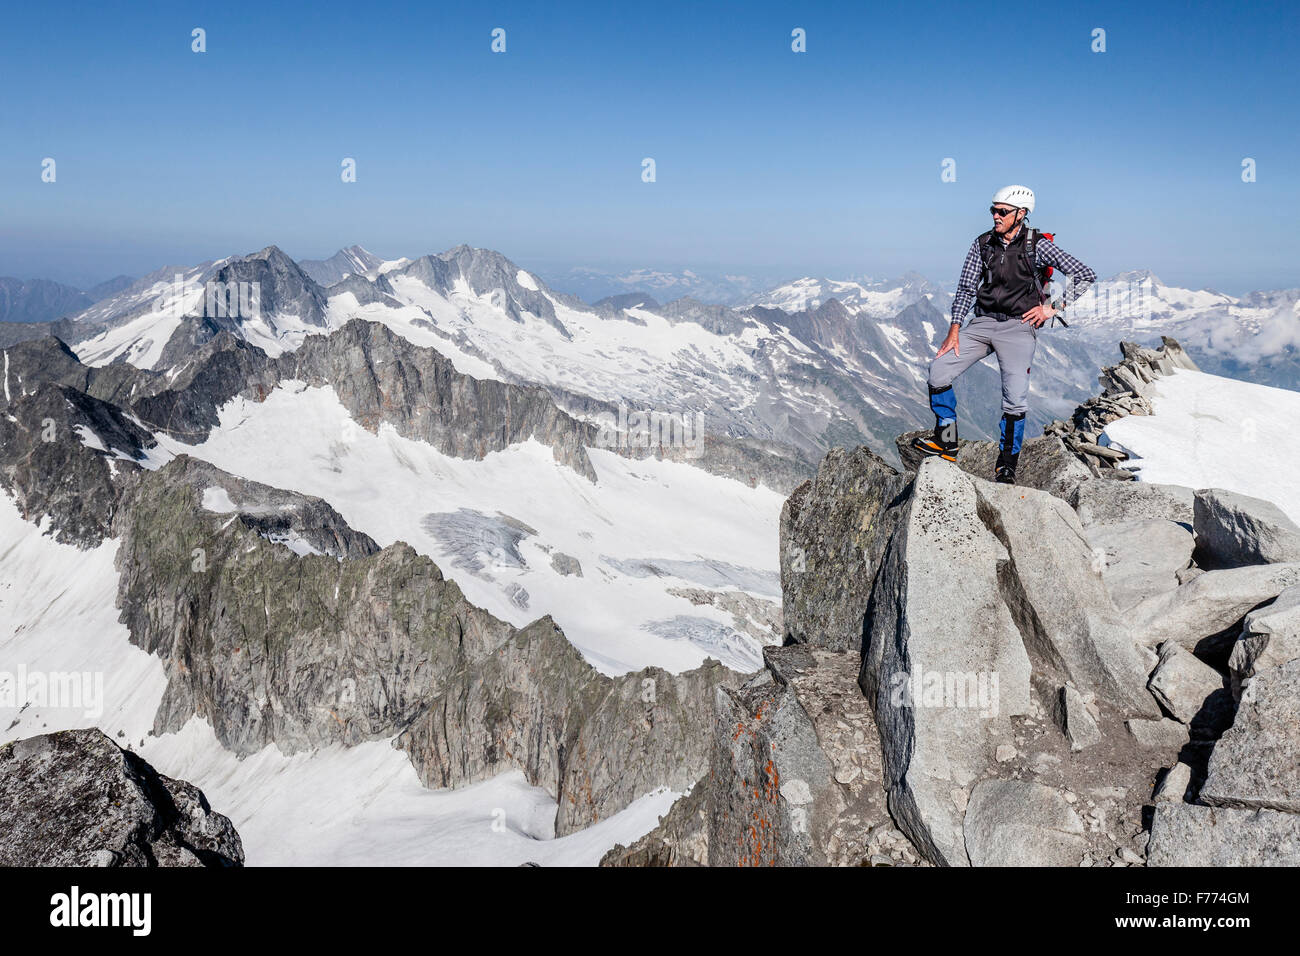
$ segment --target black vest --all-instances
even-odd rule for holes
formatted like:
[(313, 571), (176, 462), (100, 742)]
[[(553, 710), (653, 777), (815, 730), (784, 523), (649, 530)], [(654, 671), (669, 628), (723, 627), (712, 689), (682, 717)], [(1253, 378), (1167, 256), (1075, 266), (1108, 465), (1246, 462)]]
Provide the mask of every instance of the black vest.
[(1041, 283), (1037, 276), (1033, 259), (1035, 242), (1029, 241), (1031, 230), (1023, 222), (1016, 236), (1005, 248), (996, 233), (991, 230), (980, 236), (978, 241), (984, 269), (976, 300), (976, 315), (997, 313), (1019, 317), (1042, 302)]

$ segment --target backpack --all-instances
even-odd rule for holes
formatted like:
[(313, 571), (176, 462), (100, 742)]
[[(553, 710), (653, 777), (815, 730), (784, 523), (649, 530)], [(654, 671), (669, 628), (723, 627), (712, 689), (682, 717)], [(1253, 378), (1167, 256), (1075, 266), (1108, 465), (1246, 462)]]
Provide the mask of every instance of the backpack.
[[(1036, 244), (1039, 236), (1054, 242), (1054, 233), (1044, 232), (1030, 228), (1022, 249), (1022, 258), (1029, 267), (1028, 271), (1034, 272), (1039, 283), (1039, 298), (1040, 304), (1048, 299), (1054, 269), (1050, 264), (1035, 270), (1033, 266), (1036, 254)], [(991, 269), (991, 259), (993, 252), (991, 245), (992, 230), (979, 236), (979, 246), (984, 272), (983, 281), (988, 282)], [(1058, 319), (1054, 316), (1052, 322), (1060, 321), (1063, 326), (1069, 327), (1063, 318)]]

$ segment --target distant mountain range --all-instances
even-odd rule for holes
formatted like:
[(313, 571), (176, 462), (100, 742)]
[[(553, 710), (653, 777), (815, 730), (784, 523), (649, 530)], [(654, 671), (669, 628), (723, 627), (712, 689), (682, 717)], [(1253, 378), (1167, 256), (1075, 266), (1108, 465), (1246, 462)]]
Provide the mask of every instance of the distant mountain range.
[(49, 280), (41, 279), (25, 280), (0, 276), (0, 322), (48, 322), (83, 311), (95, 302), (118, 292), (136, 281), (128, 276), (118, 276), (84, 290)]
[(781, 277), (725, 273), (705, 273), (689, 269), (671, 270), (640, 268), (616, 272), (587, 267), (576, 267), (568, 270), (548, 272), (544, 277), (548, 284), (590, 302), (629, 293), (646, 293), (661, 302), (687, 296), (705, 302), (736, 306), (760, 294), (777, 283)]
[[(60, 321), (23, 328), (0, 324), (0, 344), (51, 332), (66, 340), (81, 360), (94, 366), (123, 361), (156, 372), (175, 367), (224, 329), (275, 356), (357, 317), (380, 323), (416, 344), (434, 347), (470, 376), (543, 387), (564, 410), (591, 422), (625, 408), (701, 417), (709, 435), (785, 448), (809, 469), (833, 445), (867, 444), (892, 461), (894, 435), (933, 423), (925, 398), (926, 367), (947, 327), (951, 293), (914, 272), (894, 280), (803, 278), (755, 292), (743, 275), (717, 278), (645, 270), (602, 278), (600, 288), (624, 289), (589, 302), (558, 289), (494, 251), (461, 246), (436, 255), (386, 260), (354, 245), (325, 260), (295, 261), (273, 245), (254, 253), (190, 266), (167, 266), (127, 285), (122, 277), (95, 289), (99, 299), (50, 283), (23, 283), (24, 303), (46, 302), (44, 316), (56, 314), (62, 301), (75, 310)], [(1300, 289), (1258, 292), (1242, 297), (1168, 287), (1146, 271), (1104, 279), (1066, 313), (1071, 325), (1042, 331), (1030, 400), (1031, 434), (1093, 393), (1097, 368), (1116, 359), (1114, 343), (1125, 338), (1154, 346), (1163, 333), (1177, 338), (1206, 372), (1287, 388), (1300, 388)], [(959, 421), (963, 436), (992, 437), (1001, 410), (998, 371), (990, 358), (959, 380)], [(204, 291), (208, 283), (256, 285), (260, 290), (257, 314), (237, 316), (215, 307)], [(733, 306), (677, 293), (685, 289), (735, 299)]]

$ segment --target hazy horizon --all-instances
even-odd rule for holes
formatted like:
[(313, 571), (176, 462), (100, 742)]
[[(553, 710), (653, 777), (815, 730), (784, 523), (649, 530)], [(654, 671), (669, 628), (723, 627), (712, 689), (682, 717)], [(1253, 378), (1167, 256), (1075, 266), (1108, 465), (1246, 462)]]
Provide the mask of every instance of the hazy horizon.
[[(197, 13), (158, 3), (86, 8), (57, 19), (38, 6), (9, 9), (0, 43), (0, 76), (11, 93), (0, 112), (0, 181), (7, 186), (0, 230), (0, 275), (90, 286), (114, 276), (247, 253), (274, 243), (296, 258), (325, 258), (354, 242), (388, 255), (420, 255), (464, 244), (491, 248), (542, 274), (586, 266), (612, 271), (640, 268), (778, 277), (921, 274), (936, 282), (953, 283), (970, 240), (989, 226), (987, 207), (994, 188), (1016, 181), (1036, 189), (1039, 205), (1031, 221), (1102, 275), (1148, 269), (1170, 285), (1238, 293), (1300, 286), (1294, 236), (1300, 184), (1288, 171), (1300, 149), (1288, 70), (1300, 51), (1300, 14), (1290, 5), (1219, 9), (1179, 4), (1056, 6), (1009, 2), (992, 11), (957, 3), (873, 5), (870, 9), (756, 2), (638, 6), (497, 4), (490, 10), (324, 0), (314, 5), (225, 5)], [(1019, 75), (1032, 76), (1031, 94), (991, 113), (989, 86)], [(491, 51), (495, 28), (505, 29), (506, 52)], [(354, 159), (356, 182), (342, 182), (341, 167)], [(55, 182), (41, 180), (45, 159), (55, 160)], [(806, 53), (792, 50), (795, 29), (805, 31)], [(655, 160), (655, 181), (642, 181), (645, 158)], [(194, 29), (204, 29), (205, 51), (192, 51)]]

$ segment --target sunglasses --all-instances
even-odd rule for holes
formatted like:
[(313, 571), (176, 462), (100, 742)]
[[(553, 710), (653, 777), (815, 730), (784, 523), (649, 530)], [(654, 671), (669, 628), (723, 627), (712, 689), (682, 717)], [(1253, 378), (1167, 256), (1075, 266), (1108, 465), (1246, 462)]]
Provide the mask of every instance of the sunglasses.
[(990, 206), (990, 211), (994, 216), (1001, 217), (1005, 217), (1013, 215), (1017, 209), (1013, 208), (1002, 208), (994, 206)]

